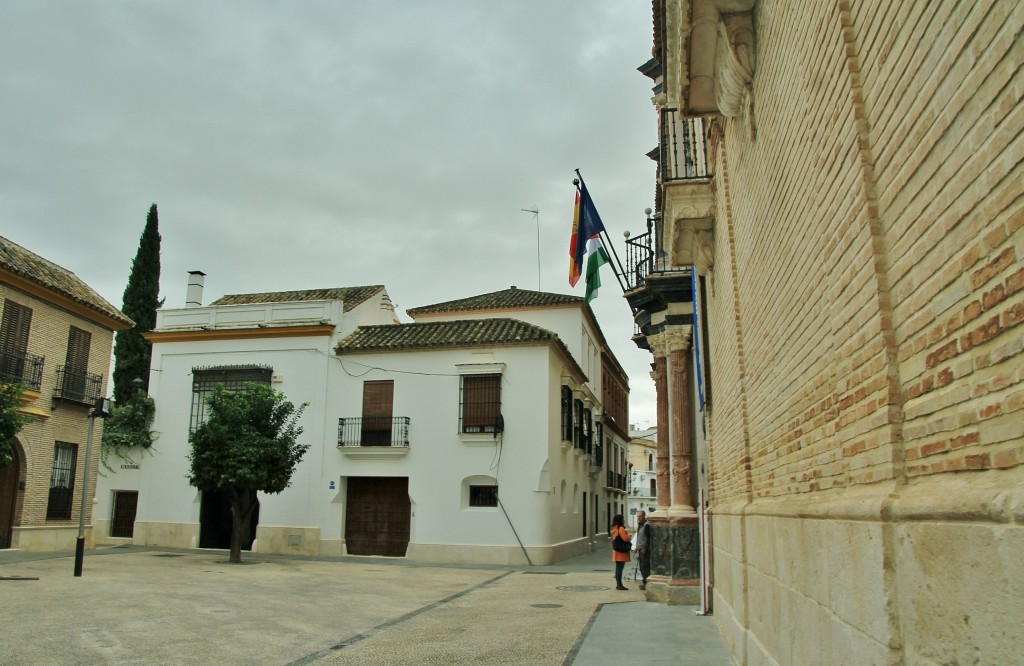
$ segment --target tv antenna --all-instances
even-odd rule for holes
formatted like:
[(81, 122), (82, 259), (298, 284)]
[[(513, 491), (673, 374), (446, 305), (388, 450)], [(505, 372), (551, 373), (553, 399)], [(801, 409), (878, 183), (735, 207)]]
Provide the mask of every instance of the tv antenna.
[(537, 259), (538, 281), (538, 291), (541, 291), (541, 270), (540, 237), (539, 214), (539, 209), (535, 204), (534, 207), (530, 209), (521, 209), (522, 212), (530, 213), (534, 216), (537, 228)]

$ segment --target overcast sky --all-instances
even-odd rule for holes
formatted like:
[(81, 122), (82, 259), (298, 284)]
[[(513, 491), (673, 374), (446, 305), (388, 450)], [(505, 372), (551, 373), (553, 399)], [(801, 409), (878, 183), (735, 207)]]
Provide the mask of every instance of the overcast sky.
[[(644, 208), (653, 206), (654, 164), (644, 155), (658, 144), (650, 81), (635, 70), (651, 56), (650, 4), (633, 0), (441, 0), (396, 2), (219, 0), (215, 2), (2, 0), (0, 12), (0, 234), (72, 271), (118, 308), (150, 203), (158, 203), (162, 241), (161, 293), (168, 307), (183, 307), (187, 270), (206, 272), (205, 303), (225, 294), (384, 284), (405, 322), (408, 308), (519, 286), (583, 296), (583, 280), (573, 290), (566, 282), (575, 168), (580, 169), (621, 258), (623, 231), (644, 232)], [(656, 421), (649, 353), (633, 346), (631, 313), (611, 271), (605, 268), (600, 296), (592, 304), (605, 335), (631, 379), (631, 422), (647, 427)], [(539, 245), (537, 220), (521, 209), (539, 208)]]

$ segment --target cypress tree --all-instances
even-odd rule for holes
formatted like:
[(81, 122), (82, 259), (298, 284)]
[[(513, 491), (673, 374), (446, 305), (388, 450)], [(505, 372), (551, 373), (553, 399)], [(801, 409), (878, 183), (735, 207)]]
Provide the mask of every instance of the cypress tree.
[[(159, 297), (160, 257), (160, 245), (161, 239), (158, 228), (158, 211), (155, 203), (151, 205), (123, 297), (121, 311), (135, 322), (135, 327), (117, 332), (114, 350), (114, 398), (117, 403), (130, 401), (138, 387), (147, 392), (151, 354), (151, 344), (143, 338), (141, 334), (154, 330), (156, 322), (156, 311), (163, 304)], [(141, 386), (137, 387), (132, 381), (137, 378), (142, 380)]]

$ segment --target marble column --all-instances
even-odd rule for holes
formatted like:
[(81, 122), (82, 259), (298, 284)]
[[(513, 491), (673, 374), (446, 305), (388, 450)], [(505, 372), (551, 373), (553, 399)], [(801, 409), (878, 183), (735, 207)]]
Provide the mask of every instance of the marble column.
[(659, 509), (657, 518), (667, 519), (671, 498), (669, 439), (669, 429), (664, 425), (668, 423), (669, 413), (669, 396), (666, 372), (667, 358), (661, 355), (655, 356), (652, 376), (655, 382), (656, 396), (656, 412), (657, 424), (656, 447), (656, 480), (657, 500)]
[(672, 475), (672, 500), (671, 515), (694, 515), (695, 511), (692, 496), (692, 454), (691, 409), (689, 371), (689, 335), (680, 336), (683, 348), (676, 347), (669, 352), (669, 391), (671, 402), (670, 450)]

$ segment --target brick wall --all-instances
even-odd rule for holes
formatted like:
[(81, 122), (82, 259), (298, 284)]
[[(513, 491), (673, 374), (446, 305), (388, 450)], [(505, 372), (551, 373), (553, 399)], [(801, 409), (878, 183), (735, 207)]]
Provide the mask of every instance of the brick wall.
[[(88, 407), (51, 400), (57, 384), (57, 367), (64, 364), (67, 349), (69, 329), (72, 325), (91, 333), (88, 371), (102, 376), (105, 396), (111, 360), (113, 332), (92, 322), (0, 282), (0, 303), (7, 299), (33, 309), (27, 353), (45, 357), (39, 398), (27, 406), (48, 414), (45, 418), (36, 418), (16, 436), (24, 451), (25, 457), (21, 480), (25, 481), (25, 491), (18, 494), (15, 527), (44, 527), (77, 526), (79, 518), (80, 494), (85, 473), (84, 469), (88, 418)], [(72, 515), (69, 520), (47, 520), (46, 515), (55, 441), (78, 444), (78, 454)], [(99, 457), (99, 444), (102, 434), (102, 419), (95, 424), (89, 486), (94, 491)], [(91, 520), (90, 502), (87, 507), (87, 521)]]
[[(789, 495), (953, 471), (1019, 465), (1022, 459), (1024, 393), (1021, 388), (1022, 246), (1022, 83), (1019, 3), (800, 3), (760, 1), (756, 16), (758, 43), (754, 84), (756, 139), (751, 142), (741, 122), (727, 121), (715, 155), (717, 205), (715, 290), (710, 302), (716, 394), (711, 425), (717, 501), (741, 497), (744, 438), (749, 437), (752, 497)], [(744, 408), (750, 434), (743, 433)]]

